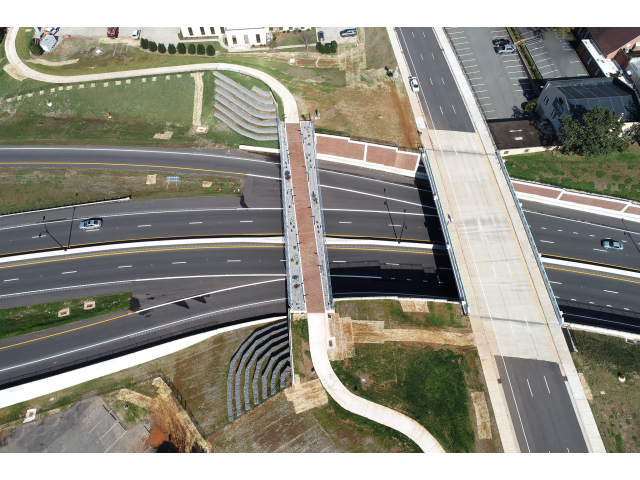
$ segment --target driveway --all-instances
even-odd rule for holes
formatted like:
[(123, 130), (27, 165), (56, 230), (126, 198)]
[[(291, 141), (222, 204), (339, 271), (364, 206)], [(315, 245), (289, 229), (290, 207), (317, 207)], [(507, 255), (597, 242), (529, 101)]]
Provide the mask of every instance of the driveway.
[(517, 53), (498, 55), (492, 43), (492, 39), (509, 38), (507, 31), (504, 27), (490, 27), (474, 28), (451, 27), (445, 28), (466, 75), (469, 80), (476, 98), (487, 120), (504, 119), (520, 119), (522, 104), (526, 102), (525, 93), (532, 93), (533, 90), (523, 65)]
[(166, 46), (170, 44), (176, 45), (181, 41), (178, 36), (181, 27), (144, 27), (142, 31), (142, 37), (159, 44), (162, 43)]
[(357, 28), (355, 27), (316, 27), (316, 32), (320, 31), (324, 32), (324, 43), (329, 43), (335, 40), (339, 44), (354, 43), (358, 43), (358, 36), (352, 37), (346, 37), (344, 38), (340, 36), (340, 32), (346, 29), (351, 28)]
[(542, 77), (546, 80), (561, 78), (589, 77), (589, 75), (571, 44), (576, 41), (570, 32), (563, 38), (556, 32), (546, 27), (517, 27)]
[[(99, 38), (107, 37), (107, 27), (60, 27), (60, 30), (56, 36), (61, 37), (68, 35), (72, 37)], [(141, 29), (143, 27), (119, 27), (119, 38), (130, 38), (135, 30)]]

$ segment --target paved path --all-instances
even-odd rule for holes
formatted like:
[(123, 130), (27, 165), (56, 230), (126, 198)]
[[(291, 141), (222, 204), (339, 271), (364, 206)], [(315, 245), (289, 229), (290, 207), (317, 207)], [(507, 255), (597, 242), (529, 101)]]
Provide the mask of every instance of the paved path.
[(203, 63), (144, 69), (97, 74), (77, 75), (70, 76), (45, 74), (35, 71), (24, 64), (17, 54), (15, 44), (18, 27), (10, 27), (5, 46), (8, 61), (18, 72), (28, 78), (50, 83), (63, 84), (89, 82), (154, 75), (162, 75), (185, 72), (194, 72), (206, 70), (219, 70), (234, 71), (255, 77), (267, 84), (283, 100), (285, 118), (286, 122), (299, 122), (299, 116), (296, 101), (292, 94), (278, 81), (272, 77), (258, 70), (240, 65), (215, 63)]

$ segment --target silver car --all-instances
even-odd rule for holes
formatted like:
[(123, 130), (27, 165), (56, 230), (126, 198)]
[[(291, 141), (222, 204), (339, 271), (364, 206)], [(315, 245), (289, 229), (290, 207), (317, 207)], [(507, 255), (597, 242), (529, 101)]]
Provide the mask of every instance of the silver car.
[(516, 47), (513, 45), (505, 45), (498, 47), (498, 51), (497, 49), (498, 54), (513, 53), (517, 52), (516, 51)]
[(100, 228), (102, 225), (102, 219), (98, 218), (92, 218), (85, 220), (80, 223), (79, 228), (83, 230), (91, 230)]
[(623, 246), (621, 242), (615, 240), (609, 239), (603, 239), (601, 243), (603, 248), (608, 249), (619, 250), (623, 250)]

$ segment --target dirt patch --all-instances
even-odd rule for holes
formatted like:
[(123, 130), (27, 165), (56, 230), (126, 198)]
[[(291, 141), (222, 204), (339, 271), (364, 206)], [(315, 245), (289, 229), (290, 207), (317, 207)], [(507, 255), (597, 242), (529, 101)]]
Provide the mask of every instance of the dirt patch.
[(11, 64), (8, 63), (3, 66), (3, 70), (9, 75), (16, 80), (21, 81), (27, 78), (24, 76), (15, 69)]
[(192, 122), (193, 126), (200, 126), (201, 124), (202, 106), (204, 85), (203, 80), (203, 72), (195, 72), (190, 75), (194, 78), (195, 84), (194, 101)]
[(475, 412), (478, 435), (480, 439), (492, 439), (490, 416), (484, 393), (485, 392), (471, 392), (471, 397)]
[(81, 59), (77, 58), (68, 60), (56, 61), (51, 61), (39, 58), (37, 59), (33, 59), (27, 60), (27, 62), (37, 64), (56, 67), (61, 66), (73, 64), (77, 63)]
[(156, 448), (160, 447), (164, 443), (165, 439), (164, 435), (160, 427), (156, 425), (150, 430), (150, 434), (147, 440), (146, 444)]
[(326, 392), (319, 379), (316, 379), (302, 384), (298, 375), (296, 377), (295, 386), (289, 388), (284, 391), (286, 398), (293, 403), (296, 415), (309, 410), (324, 405), (328, 404), (328, 398)]
[(410, 312), (423, 313), (429, 313), (428, 303), (427, 301), (407, 300), (403, 300), (399, 300), (402, 310), (406, 313)]

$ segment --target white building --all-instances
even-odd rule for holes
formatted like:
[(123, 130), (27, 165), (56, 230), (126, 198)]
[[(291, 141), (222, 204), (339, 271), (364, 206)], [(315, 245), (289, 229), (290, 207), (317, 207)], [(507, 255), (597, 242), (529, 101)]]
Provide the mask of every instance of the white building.
[(305, 30), (311, 27), (207, 27), (181, 27), (182, 36), (184, 40), (196, 39), (211, 40), (218, 41), (231, 50), (238, 49), (248, 49), (252, 47), (266, 45), (271, 39), (271, 31), (292, 31), (296, 29), (300, 29)]
[(57, 42), (57, 40), (55, 36), (49, 34), (45, 36), (44, 36), (40, 42), (40, 46), (44, 52), (50, 52), (55, 46)]

